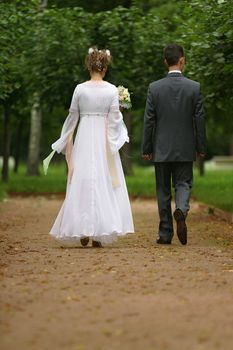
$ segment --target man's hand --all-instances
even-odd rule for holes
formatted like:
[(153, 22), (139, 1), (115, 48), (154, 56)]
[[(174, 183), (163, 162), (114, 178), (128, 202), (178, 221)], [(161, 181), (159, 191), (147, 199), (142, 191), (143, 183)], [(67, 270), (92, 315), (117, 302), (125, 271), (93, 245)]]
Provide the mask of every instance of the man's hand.
[(143, 157), (144, 160), (148, 161), (152, 160), (152, 154), (144, 154)]
[(203, 153), (198, 153), (198, 155), (197, 153), (198, 157), (203, 158), (205, 157), (205, 154)]

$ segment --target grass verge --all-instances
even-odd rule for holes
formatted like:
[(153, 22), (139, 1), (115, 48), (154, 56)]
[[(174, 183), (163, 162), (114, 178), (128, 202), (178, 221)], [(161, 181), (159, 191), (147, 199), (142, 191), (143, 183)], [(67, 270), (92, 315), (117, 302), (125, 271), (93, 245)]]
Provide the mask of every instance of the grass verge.
[[(9, 183), (4, 185), (0, 182), (0, 198), (4, 197), (6, 193), (21, 193), (28, 194), (51, 193), (60, 193), (65, 191), (66, 185), (66, 168), (64, 164), (53, 164), (50, 166), (47, 176), (43, 175), (41, 168), (41, 176), (34, 176), (30, 177), (25, 175), (26, 169), (24, 165), (20, 166), (19, 170), (17, 174), (10, 172)], [(208, 170), (203, 178), (194, 170), (194, 185), (192, 193), (192, 196), (196, 199), (211, 206), (219, 208), (229, 212), (233, 212), (233, 173), (232, 169), (227, 170)], [(135, 167), (133, 176), (126, 176), (126, 180), (130, 196), (155, 197), (155, 180), (153, 167)]]

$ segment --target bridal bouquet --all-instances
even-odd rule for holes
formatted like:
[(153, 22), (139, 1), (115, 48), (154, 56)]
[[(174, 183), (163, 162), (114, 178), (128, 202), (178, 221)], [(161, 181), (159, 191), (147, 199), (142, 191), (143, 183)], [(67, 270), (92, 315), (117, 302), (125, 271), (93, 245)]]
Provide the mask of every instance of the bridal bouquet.
[(123, 86), (119, 85), (121, 86), (118, 86), (119, 99), (119, 103), (120, 107), (128, 109), (132, 107), (131, 101), (130, 94), (128, 90), (128, 89)]

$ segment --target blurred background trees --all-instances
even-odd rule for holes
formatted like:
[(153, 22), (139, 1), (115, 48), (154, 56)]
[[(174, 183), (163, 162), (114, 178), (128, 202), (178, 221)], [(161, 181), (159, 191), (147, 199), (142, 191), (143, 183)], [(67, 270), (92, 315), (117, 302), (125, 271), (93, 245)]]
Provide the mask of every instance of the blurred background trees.
[(232, 13), (233, 7), (233, 2), (221, 0), (216, 1), (210, 0), (201, 0), (199, 1), (192, 1), (190, 5), (185, 8), (185, 12), (187, 19), (181, 28), (178, 28), (177, 32), (181, 37), (181, 43), (183, 43), (187, 52), (187, 74), (192, 78), (196, 79), (201, 82), (205, 98), (205, 106), (207, 111), (208, 121), (208, 152), (209, 156), (217, 154), (225, 154), (232, 153), (233, 137), (233, 117), (232, 113), (233, 101), (233, 21)]
[(146, 1), (128, 0), (116, 1), (48, 0), (47, 1), (31, 0), (26, 1), (13, 0), (0, 2), (0, 73), (0, 112), (2, 122), (0, 126), (0, 153), (3, 157), (2, 177), (5, 182), (8, 177), (8, 156), (13, 155), (16, 161), (15, 166), (16, 172), (19, 161), (28, 163), (27, 174), (39, 174), (39, 162), (49, 153), (51, 144), (59, 135), (62, 124), (66, 116), (74, 87), (89, 78), (83, 62), (88, 49), (92, 45), (110, 49), (115, 59), (106, 79), (117, 85), (122, 84), (128, 87), (132, 94), (133, 109), (124, 115), (131, 137), (131, 149), (124, 149), (123, 154), (126, 170), (130, 171), (131, 163), (141, 163), (141, 143), (143, 114), (148, 84), (152, 81), (163, 77), (166, 73), (163, 61), (163, 47), (170, 42), (176, 42), (184, 45), (186, 51), (187, 65), (185, 73), (188, 77), (201, 82), (207, 115), (208, 135), (208, 157), (219, 154), (228, 154), (233, 151), (231, 147), (233, 136), (233, 111), (232, 107), (233, 91), (233, 29), (232, 17), (233, 5), (232, 1), (216, 0), (194, 0), (168, 1), (154, 0)]

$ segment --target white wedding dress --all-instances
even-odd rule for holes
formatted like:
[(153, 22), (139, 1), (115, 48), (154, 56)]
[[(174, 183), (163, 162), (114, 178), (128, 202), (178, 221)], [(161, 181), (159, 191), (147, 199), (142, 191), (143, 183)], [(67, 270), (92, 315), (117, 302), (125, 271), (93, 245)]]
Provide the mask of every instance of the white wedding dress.
[[(64, 123), (60, 137), (52, 146), (53, 150), (65, 154), (69, 167), (66, 195), (65, 199), (50, 233), (58, 241), (68, 245), (79, 244), (81, 238), (87, 236), (104, 244), (113, 242), (119, 236), (134, 232), (134, 228), (130, 204), (120, 157), (118, 152), (125, 142), (129, 142), (127, 131), (119, 108), (118, 91), (115, 86), (105, 81), (95, 82), (91, 80), (76, 86), (72, 99), (69, 114)], [(78, 126), (74, 144), (73, 143), (73, 132), (79, 120)]]

